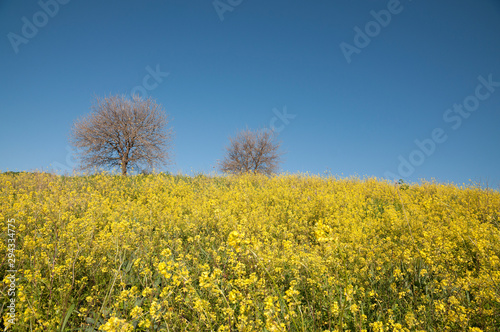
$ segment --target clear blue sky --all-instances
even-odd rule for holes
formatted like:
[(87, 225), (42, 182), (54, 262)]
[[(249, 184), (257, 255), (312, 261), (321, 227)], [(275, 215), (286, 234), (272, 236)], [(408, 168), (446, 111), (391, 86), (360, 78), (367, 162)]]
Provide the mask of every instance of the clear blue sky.
[[(389, 172), (410, 182), (433, 178), (443, 182), (467, 183), (469, 179), (488, 182), (493, 187), (500, 185), (500, 0), (384, 1), (320, 0), (316, 1), (210, 0), (88, 1), (66, 0), (18, 1), (0, 0), (0, 116), (0, 170), (28, 170), (72, 167), (67, 138), (72, 122), (88, 112), (94, 95), (146, 93), (163, 105), (172, 118), (171, 124), (175, 132), (173, 164), (165, 169), (175, 173), (212, 172), (217, 159), (221, 159), (229, 137), (239, 129), (276, 126), (286, 154), (282, 170), (288, 172), (332, 173), (342, 176), (388, 176)], [(276, 116), (285, 110), (289, 116), (287, 125)], [(157, 71), (156, 80), (149, 73)], [(423, 142), (419, 148), (415, 140)]]

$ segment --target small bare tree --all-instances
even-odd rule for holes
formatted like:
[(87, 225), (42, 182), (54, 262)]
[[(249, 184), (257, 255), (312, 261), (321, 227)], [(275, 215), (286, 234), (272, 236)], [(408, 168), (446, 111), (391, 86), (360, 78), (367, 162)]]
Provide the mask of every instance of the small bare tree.
[(169, 120), (162, 107), (150, 98), (144, 99), (137, 96), (130, 98), (123, 96), (111, 96), (103, 98), (96, 97), (90, 114), (76, 121), (73, 125), (70, 136), (70, 142), (77, 150), (82, 170), (98, 167), (121, 167), (121, 173), (125, 176), (130, 168), (134, 167), (139, 170), (161, 165), (167, 165), (170, 158), (168, 151), (172, 138), (172, 130), (167, 127)]
[(281, 161), (282, 154), (279, 150), (282, 142), (277, 141), (275, 133), (269, 130), (262, 130), (252, 131), (248, 129), (239, 132), (234, 138), (230, 138), (230, 145), (226, 147), (226, 153), (225, 157), (219, 164), (219, 171), (237, 174), (251, 172), (269, 175), (276, 172)]

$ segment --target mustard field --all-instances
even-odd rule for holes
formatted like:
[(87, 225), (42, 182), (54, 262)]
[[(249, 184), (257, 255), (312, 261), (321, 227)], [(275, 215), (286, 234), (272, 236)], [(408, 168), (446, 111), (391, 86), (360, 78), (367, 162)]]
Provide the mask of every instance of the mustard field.
[(107, 175), (79, 176), (58, 176), (41, 173), (4, 174), (0, 174), (1, 265), (2, 287), (2, 325), (16, 331), (500, 331), (500, 192), (492, 190), (432, 183), (412, 184), (395, 184), (375, 179), (338, 179), (331, 177), (297, 175), (224, 177), (206, 176), (141, 175), (126, 177)]

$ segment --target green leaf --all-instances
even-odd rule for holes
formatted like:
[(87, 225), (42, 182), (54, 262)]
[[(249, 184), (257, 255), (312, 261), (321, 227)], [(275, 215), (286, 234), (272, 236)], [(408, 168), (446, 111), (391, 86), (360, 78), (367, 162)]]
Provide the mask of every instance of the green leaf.
[(64, 331), (64, 329), (66, 325), (69, 318), (74, 310), (75, 306), (74, 302), (69, 308), (64, 319), (63, 323), (61, 327), (61, 331)]

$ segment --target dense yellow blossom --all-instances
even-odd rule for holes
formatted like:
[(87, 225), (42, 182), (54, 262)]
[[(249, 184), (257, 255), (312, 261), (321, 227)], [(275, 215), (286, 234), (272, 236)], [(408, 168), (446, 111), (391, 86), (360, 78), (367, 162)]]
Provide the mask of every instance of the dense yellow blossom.
[[(16, 220), (16, 322), (12, 326), (8, 321), (7, 310), (3, 310), (3, 323), (15, 331), (59, 331), (64, 323), (66, 330), (135, 331), (497, 331), (500, 323), (500, 195), (497, 191), (444, 184), (428, 183), (400, 186), (376, 179), (341, 179), (300, 175), (219, 177), (203, 176), (142, 175), (126, 177), (108, 175), (76, 176), (57, 176), (40, 173), (0, 174), (0, 218), (2, 222), (1, 255), (7, 257), (7, 219)], [(0, 266), (2, 281), (2, 303), (9, 303), (7, 265)]]

